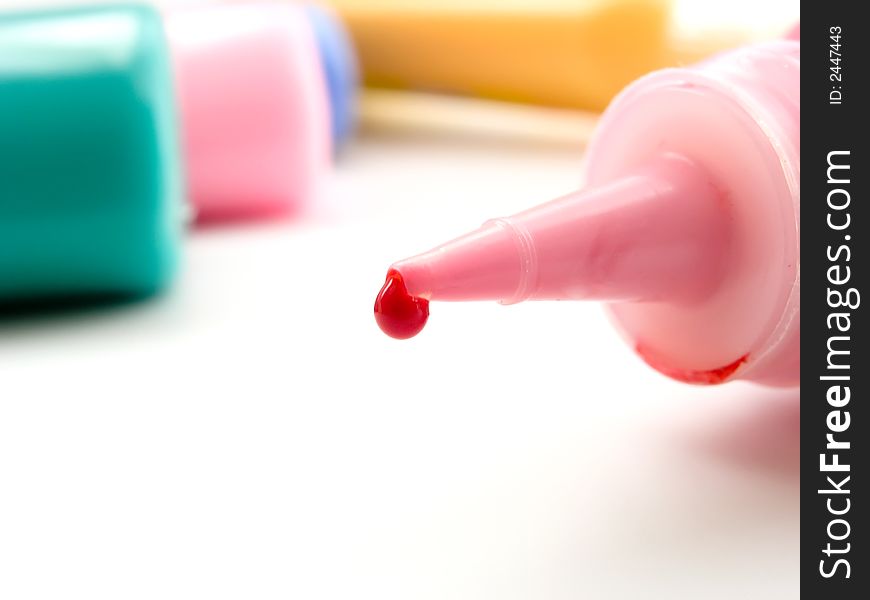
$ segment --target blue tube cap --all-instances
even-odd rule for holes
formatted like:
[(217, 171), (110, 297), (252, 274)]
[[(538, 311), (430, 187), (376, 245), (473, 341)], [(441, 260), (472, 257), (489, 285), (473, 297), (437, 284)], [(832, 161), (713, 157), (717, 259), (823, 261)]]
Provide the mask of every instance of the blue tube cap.
[(359, 73), (355, 51), (349, 35), (338, 17), (327, 8), (317, 4), (305, 4), (305, 10), (314, 32), (329, 94), (330, 112), (333, 143), (335, 148), (339, 147), (352, 135), (356, 122), (356, 100), (359, 77)]

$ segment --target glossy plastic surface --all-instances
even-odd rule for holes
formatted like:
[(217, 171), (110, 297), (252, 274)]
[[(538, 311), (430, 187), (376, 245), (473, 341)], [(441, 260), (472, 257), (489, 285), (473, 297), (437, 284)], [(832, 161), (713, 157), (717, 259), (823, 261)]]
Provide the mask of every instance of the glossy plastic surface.
[(330, 132), (326, 86), (314, 35), (303, 7), (289, 2), (267, 2), (212, 4), (168, 10), (165, 16), (174, 60), (181, 111), (184, 147), (188, 174), (188, 194), (199, 222), (282, 216), (299, 211), (314, 198), (330, 159)]
[(108, 7), (0, 15), (0, 303), (63, 298), (148, 295), (166, 287), (176, 269), (182, 230), (181, 179), (175, 112), (167, 46), (160, 18), (152, 9), (141, 6)]

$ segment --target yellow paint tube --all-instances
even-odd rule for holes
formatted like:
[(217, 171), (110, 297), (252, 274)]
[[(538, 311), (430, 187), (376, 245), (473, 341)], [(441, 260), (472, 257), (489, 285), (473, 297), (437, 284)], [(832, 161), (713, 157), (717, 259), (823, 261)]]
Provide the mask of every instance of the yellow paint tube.
[(366, 84), (375, 87), (454, 93), (494, 99), (591, 110), (601, 110), (622, 87), (644, 73), (666, 66), (690, 62), (728, 43), (677, 50), (670, 39), (671, 5), (667, 0), (331, 0), (335, 8), (344, 19), (357, 45)]

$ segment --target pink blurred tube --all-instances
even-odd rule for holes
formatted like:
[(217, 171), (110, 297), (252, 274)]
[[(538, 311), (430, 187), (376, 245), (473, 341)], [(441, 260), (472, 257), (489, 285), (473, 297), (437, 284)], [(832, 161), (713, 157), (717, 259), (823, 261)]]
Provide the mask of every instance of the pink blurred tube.
[(777, 41), (727, 52), (689, 69), (668, 69), (643, 77), (623, 91), (607, 110), (587, 155), (587, 189), (507, 218), (492, 220), (476, 231), (392, 266), (402, 275), (409, 294), (432, 300), (498, 300), (508, 304), (529, 299), (594, 299), (606, 301), (617, 326), (640, 355), (654, 368), (679, 380), (694, 383), (719, 383), (737, 378), (778, 386), (799, 386), (800, 324), (799, 243), (800, 167), (800, 46), (798, 41)]
[(189, 197), (198, 222), (205, 222), (284, 215), (298, 211), (316, 194), (319, 182), (329, 162), (330, 140), (327, 99), (313, 32), (301, 7), (287, 2), (258, 2), (254, 3), (218, 4), (168, 10), (165, 15), (172, 53), (181, 115)]

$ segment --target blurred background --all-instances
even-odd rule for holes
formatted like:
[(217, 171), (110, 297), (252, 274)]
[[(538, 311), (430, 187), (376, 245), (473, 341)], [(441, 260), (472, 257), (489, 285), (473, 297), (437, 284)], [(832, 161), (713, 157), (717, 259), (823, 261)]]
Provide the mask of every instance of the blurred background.
[[(157, 190), (120, 222), (136, 240), (141, 222), (152, 222), (133, 258), (154, 250), (167, 265), (142, 288), (101, 271), (88, 272), (94, 289), (60, 289), (39, 280), (46, 263), (23, 254), (63, 243), (66, 233), (104, 209), (96, 202), (80, 215), (70, 201), (60, 215), (15, 204), (25, 170), (55, 200), (76, 185), (44, 165), (69, 163), (81, 141), (63, 123), (105, 122), (113, 98), (97, 89), (91, 101), (60, 93), (41, 98), (30, 74), (43, 68), (42, 82), (66, 77), (73, 60), (63, 44), (110, 50), (88, 68), (126, 74), (124, 27), (77, 31), (53, 7), (114, 3), (0, 0), (0, 163), (0, 231), (0, 373), (0, 598), (185, 598), (571, 599), (580, 598), (793, 598), (799, 596), (799, 390), (772, 390), (742, 383), (706, 388), (676, 383), (650, 369), (621, 341), (599, 305), (576, 303), (435, 305), (428, 330), (406, 343), (386, 338), (372, 319), (372, 303), (389, 265), (481, 224), (575, 190), (582, 184), (584, 151), (601, 111), (624, 84), (655, 68), (688, 64), (722, 49), (781, 35), (800, 19), (798, 1), (518, 0), (338, 0), (290, 25), (292, 2), (179, 0), (154, 3), (167, 40), (144, 46), (149, 67), (133, 78), (145, 88), (117, 110), (131, 116), (147, 104), (147, 128), (76, 130), (115, 157), (133, 140), (154, 149), (130, 154), (145, 179), (122, 180), (128, 172), (111, 162), (89, 166), (131, 190)], [(53, 114), (63, 115), (32, 137), (27, 128)], [(113, 231), (115, 208), (92, 231)], [(290, 57), (267, 69), (273, 51)]]

